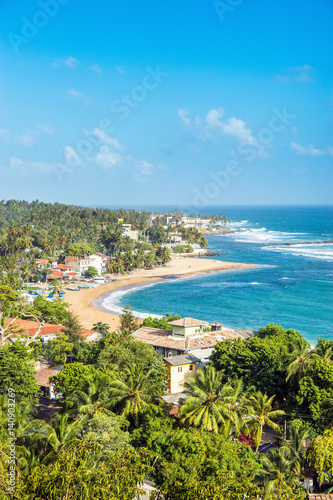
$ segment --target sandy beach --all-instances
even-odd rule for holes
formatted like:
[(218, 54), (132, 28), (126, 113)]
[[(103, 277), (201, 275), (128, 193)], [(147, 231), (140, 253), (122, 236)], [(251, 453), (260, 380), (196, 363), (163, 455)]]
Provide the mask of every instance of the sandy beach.
[(113, 281), (104, 285), (100, 285), (95, 288), (78, 291), (66, 291), (65, 297), (65, 301), (69, 303), (71, 308), (79, 317), (83, 326), (88, 329), (92, 329), (93, 325), (98, 322), (104, 322), (110, 325), (113, 330), (117, 329), (119, 324), (119, 316), (103, 309), (101, 303), (104, 295), (114, 290), (139, 284), (160, 281), (164, 279), (182, 277), (205, 273), (253, 268), (258, 267), (253, 264), (248, 264), (225, 262), (215, 260), (199, 258), (174, 257), (170, 263), (164, 267), (147, 270), (137, 270), (133, 271), (128, 275), (117, 277), (117, 281)]

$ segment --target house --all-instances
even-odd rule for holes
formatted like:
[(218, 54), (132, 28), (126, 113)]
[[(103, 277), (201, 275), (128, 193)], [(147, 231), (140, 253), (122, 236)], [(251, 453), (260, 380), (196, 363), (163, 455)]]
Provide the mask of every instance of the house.
[(154, 346), (155, 350), (160, 353), (165, 357), (174, 356), (186, 353), (191, 354), (200, 359), (201, 363), (207, 363), (216, 343), (225, 339), (236, 339), (242, 337), (233, 330), (224, 327), (220, 330), (216, 331), (204, 331), (204, 329), (208, 329), (209, 325), (207, 322), (190, 318), (184, 318), (167, 323), (172, 326), (172, 330), (167, 330), (143, 326), (132, 333), (132, 337)]
[[(14, 341), (22, 338), (29, 337), (33, 337), (37, 332), (39, 327), (39, 323), (35, 321), (20, 319), (16, 319), (13, 324), (12, 327), (13, 334), (9, 338)], [(62, 331), (64, 325), (56, 325), (44, 323), (37, 338), (47, 341), (55, 339)], [(9, 325), (12, 320), (12, 318), (7, 319), (7, 325)]]
[(167, 368), (167, 378), (166, 382), (167, 386), (167, 392), (173, 394), (182, 392), (184, 383), (187, 375), (196, 375), (197, 364), (200, 365), (200, 361), (201, 360), (190, 354), (183, 354), (181, 355), (173, 356), (164, 358), (164, 362)]
[(102, 273), (107, 271), (108, 256), (100, 253), (98, 253), (87, 257), (82, 258), (78, 257), (66, 256), (65, 259), (66, 265), (72, 267), (72, 271), (78, 272), (82, 276), (84, 276), (89, 267), (94, 267), (97, 271), (100, 277)]
[(57, 399), (57, 395), (55, 392), (55, 386), (49, 381), (50, 377), (55, 376), (59, 374), (59, 370), (57, 370), (49, 368), (45, 368), (41, 369), (36, 372), (36, 377), (37, 383), (39, 386), (44, 395), (48, 396), (51, 399)]
[(122, 232), (123, 236), (127, 236), (136, 241), (138, 241), (139, 237), (139, 231), (135, 230), (132, 230), (132, 228), (131, 224), (122, 224)]
[[(17, 340), (20, 338), (29, 337), (33, 337), (37, 333), (39, 326), (38, 322), (28, 320), (16, 319), (12, 326), (13, 333), (10, 337), (12, 341)], [(44, 323), (38, 336), (38, 339), (40, 339), (44, 342), (55, 339), (59, 334), (63, 332), (64, 326), (60, 324), (56, 325), (52, 324)], [(94, 342), (102, 338), (102, 334), (93, 330), (83, 329), (81, 333), (84, 340), (89, 343)], [(7, 321), (7, 326), (13, 320), (9, 318)]]
[(103, 334), (90, 330), (84, 329), (86, 330), (81, 331), (81, 334), (85, 341), (90, 343), (95, 342), (99, 340), (103, 337)]
[(38, 267), (38, 268), (42, 268), (47, 267), (48, 263), (49, 263), (48, 259), (38, 258), (34, 260), (36, 261), (35, 262)]
[(46, 275), (46, 280), (49, 281), (56, 279), (62, 279), (64, 277), (64, 273), (60, 271), (55, 270), (50, 274)]
[(64, 272), (62, 273), (70, 272), (74, 272), (75, 270), (75, 268), (73, 266), (64, 264), (58, 264), (53, 268), (55, 271)]
[(97, 271), (99, 276), (103, 275), (101, 274), (107, 272), (107, 266), (109, 259), (107, 255), (101, 253), (97, 253), (90, 256), (89, 255), (89, 259), (94, 259), (94, 263), (92, 265)]

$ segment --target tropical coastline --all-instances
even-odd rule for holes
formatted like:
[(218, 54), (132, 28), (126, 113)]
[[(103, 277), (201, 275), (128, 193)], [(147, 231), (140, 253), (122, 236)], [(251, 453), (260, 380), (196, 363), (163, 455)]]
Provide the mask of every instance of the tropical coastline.
[(145, 285), (173, 278), (178, 278), (221, 271), (228, 271), (254, 268), (259, 267), (255, 264), (250, 264), (231, 262), (226, 262), (208, 259), (179, 257), (174, 257), (169, 264), (164, 267), (146, 270), (137, 270), (133, 271), (128, 275), (118, 277), (116, 282), (115, 280), (92, 289), (82, 290), (79, 292), (67, 290), (65, 294), (65, 301), (69, 303), (72, 310), (79, 316), (82, 323), (85, 328), (92, 328), (95, 323), (100, 322), (108, 323), (113, 329), (117, 329), (119, 325), (119, 315), (114, 312), (108, 312), (102, 303), (106, 295), (113, 291), (140, 285)]

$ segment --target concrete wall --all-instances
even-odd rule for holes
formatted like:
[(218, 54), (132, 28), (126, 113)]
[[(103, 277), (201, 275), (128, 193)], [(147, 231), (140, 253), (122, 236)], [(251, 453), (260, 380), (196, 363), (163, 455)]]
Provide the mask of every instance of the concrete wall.
[(187, 335), (194, 335), (198, 333), (202, 332), (203, 328), (202, 324), (201, 326), (192, 326), (184, 328), (185, 327), (176, 326), (172, 326), (172, 334), (176, 336), (183, 336), (183, 337)]
[(178, 366), (172, 366), (165, 361), (167, 367), (168, 373), (168, 388), (171, 394), (183, 392), (183, 384), (185, 381), (188, 374), (195, 376), (196, 372), (196, 363), (187, 364)]

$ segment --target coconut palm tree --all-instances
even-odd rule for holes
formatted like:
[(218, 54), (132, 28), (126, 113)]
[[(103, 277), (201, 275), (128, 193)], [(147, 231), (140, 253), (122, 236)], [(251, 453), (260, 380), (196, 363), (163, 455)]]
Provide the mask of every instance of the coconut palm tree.
[(268, 500), (272, 498), (280, 498), (283, 494), (288, 495), (290, 499), (294, 498), (293, 494), (293, 490), (290, 485), (296, 481), (293, 475), (293, 462), (288, 455), (288, 451), (283, 447), (280, 448), (272, 450), (267, 456), (263, 456), (261, 460), (262, 464), (261, 477), (259, 481), (265, 488), (265, 500)]
[(213, 365), (209, 364), (203, 368), (199, 368), (197, 372), (197, 377), (190, 376), (184, 384), (184, 391), (187, 397), (180, 410), (180, 416), (183, 416), (182, 421), (203, 429), (207, 431), (218, 433), (220, 426), (226, 424), (226, 419), (232, 419), (232, 415), (228, 406), (229, 401), (226, 401), (230, 394), (231, 384), (223, 384), (223, 372), (216, 371)]
[(314, 351), (315, 354), (324, 362), (328, 364), (332, 363), (333, 361), (333, 342), (321, 339), (320, 339)]
[(232, 429), (237, 436), (242, 432), (244, 435), (248, 435), (250, 430), (249, 428), (250, 418), (248, 414), (249, 397), (244, 387), (243, 379), (236, 379), (229, 382), (230, 388), (227, 398), (227, 402), (229, 411), (229, 417), (226, 421), (225, 432), (227, 437), (231, 433)]
[(110, 395), (113, 401), (113, 406), (116, 412), (121, 414), (126, 418), (130, 418), (138, 425), (140, 412), (150, 404), (153, 400), (153, 396), (148, 381), (149, 372), (145, 373), (143, 365), (135, 364), (129, 367), (126, 371), (126, 381), (115, 380), (110, 383)]
[(32, 437), (33, 440), (45, 440), (47, 444), (51, 447), (51, 449), (42, 462), (47, 462), (64, 447), (74, 442), (79, 440), (79, 435), (84, 426), (85, 420), (81, 418), (68, 424), (69, 414), (59, 414), (54, 418), (52, 419), (50, 423), (47, 423), (42, 420), (34, 420), (27, 425), (25, 435)]
[(58, 298), (62, 292), (64, 288), (62, 284), (56, 279), (54, 280), (53, 281), (51, 291), (53, 295), (58, 295)]
[(68, 408), (68, 413), (70, 416), (83, 415), (88, 415), (91, 417), (99, 413), (102, 413), (109, 416), (113, 416), (115, 414), (108, 409), (111, 406), (110, 393), (108, 385), (108, 376), (105, 376), (101, 378), (88, 376), (84, 379), (80, 389), (77, 390), (64, 401), (65, 408)]
[(286, 449), (286, 455), (290, 460), (292, 464), (292, 468), (294, 476), (300, 476), (301, 472), (302, 460), (303, 450), (304, 452), (303, 444), (305, 440), (309, 439), (310, 435), (309, 429), (300, 429), (295, 426), (290, 426), (288, 433), (288, 441), (283, 444)]
[(315, 353), (310, 351), (310, 345), (304, 338), (300, 338), (295, 340), (290, 352), (290, 360), (287, 367), (287, 375), (286, 379), (287, 381), (291, 378), (296, 378), (299, 385), (300, 380), (312, 367), (314, 359), (320, 357)]
[(257, 452), (259, 447), (263, 430), (263, 426), (266, 425), (273, 429), (273, 430), (278, 431), (279, 427), (272, 419), (286, 414), (283, 410), (273, 410), (272, 406), (275, 395), (269, 398), (268, 398), (267, 394), (263, 394), (259, 391), (254, 395), (250, 396), (249, 401), (251, 406), (249, 410), (251, 423), (254, 430), (254, 435), (256, 450)]
[(34, 274), (32, 269), (31, 266), (27, 265), (23, 265), (21, 268), (21, 276), (24, 282), (25, 280), (26, 282), (27, 287), (28, 285), (29, 280), (33, 275)]
[(156, 252), (156, 256), (162, 261), (163, 265), (164, 265), (171, 261), (171, 254), (169, 249), (165, 247), (159, 246)]

